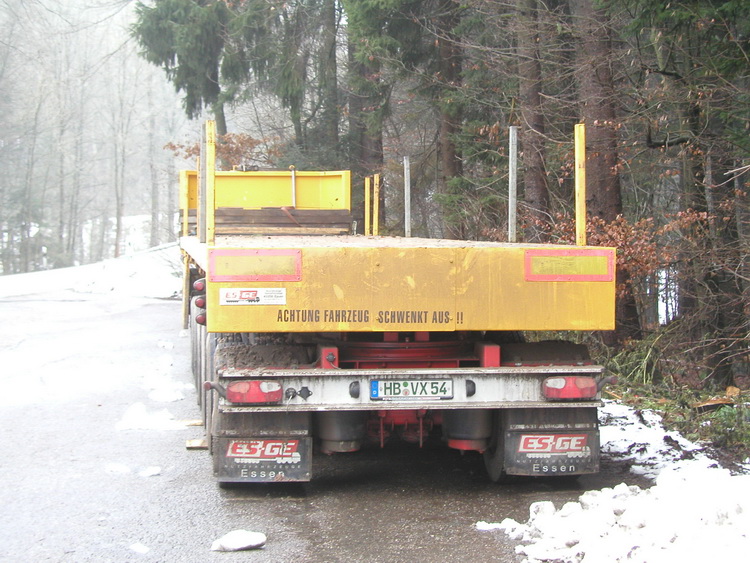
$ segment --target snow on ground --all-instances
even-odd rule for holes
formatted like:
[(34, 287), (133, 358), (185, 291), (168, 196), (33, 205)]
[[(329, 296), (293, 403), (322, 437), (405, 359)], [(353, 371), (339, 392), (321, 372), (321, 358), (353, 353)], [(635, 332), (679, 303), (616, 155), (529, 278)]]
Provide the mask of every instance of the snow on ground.
[[(582, 562), (640, 562), (703, 561), (719, 557), (722, 561), (746, 560), (750, 549), (750, 475), (732, 475), (678, 434), (665, 431), (658, 415), (648, 411), (639, 412), (615, 402), (607, 402), (601, 413), (601, 439), (604, 458), (632, 463), (631, 470), (654, 480), (654, 485), (647, 489), (622, 484), (612, 488), (585, 492), (577, 501), (556, 508), (549, 500), (531, 504), (529, 521), (522, 523), (507, 519), (500, 523), (477, 522), (477, 530), (499, 530), (520, 543), (516, 549), (530, 563), (547, 561)], [(98, 294), (112, 294), (125, 301), (144, 297), (171, 298), (181, 292), (181, 266), (179, 249), (173, 244), (92, 265), (11, 276), (0, 276), (0, 299), (61, 290)], [(149, 383), (149, 399), (156, 402), (179, 401), (189, 384), (178, 384), (168, 377), (171, 343), (157, 342), (165, 354), (158, 360)], [(184, 426), (184, 422), (174, 420), (166, 409), (153, 410), (138, 402), (125, 412), (118, 426), (120, 430), (140, 428), (172, 429)], [(131, 472), (131, 468), (110, 463), (104, 470), (112, 473)], [(157, 475), (161, 468), (144, 468), (138, 474), (143, 476)], [(130, 549), (143, 554), (149, 548), (135, 543)]]
[(615, 487), (585, 492), (577, 501), (556, 508), (550, 500), (531, 504), (529, 520), (523, 524), (509, 518), (497, 523), (478, 522), (476, 526), (479, 531), (500, 530), (521, 544), (515, 549), (528, 563), (545, 562), (640, 562), (645, 563), (706, 561), (718, 557), (723, 561), (746, 561), (750, 550), (750, 475), (732, 475), (677, 433), (665, 431), (657, 414), (650, 411), (638, 411), (615, 402), (606, 402), (600, 413), (603, 458), (632, 462), (631, 471), (654, 479), (654, 485), (647, 489), (621, 484)]
[[(36, 317), (19, 314), (3, 332), (4, 393), (0, 397), (0, 405), (18, 405), (43, 397), (45, 401), (62, 401), (84, 389), (113, 388), (133, 381), (134, 366), (139, 360), (113, 362), (106, 357), (106, 350), (119, 338), (128, 338), (133, 327), (123, 322), (100, 337), (87, 333), (89, 353), (80, 350), (79, 329), (75, 323), (104, 312), (111, 314), (126, 313), (140, 306), (144, 300), (178, 298), (182, 288), (182, 267), (180, 251), (175, 243), (94, 264), (25, 274), (0, 276), (0, 300), (8, 303), (45, 302), (45, 324)], [(174, 343), (156, 340), (154, 347), (159, 353), (146, 366), (139, 365), (137, 372), (147, 387), (149, 399), (162, 403), (174, 402), (184, 397), (189, 384), (174, 377), (172, 350)], [(47, 332), (54, 336), (43, 349), (28, 350), (25, 345), (26, 331)], [(139, 424), (131, 416), (123, 424), (133, 427)], [(154, 415), (144, 425), (153, 427), (157, 422)], [(76, 362), (61, 361), (76, 353)], [(55, 377), (50, 377), (49, 366), (54, 366)], [(29, 354), (33, 354), (34, 362), (28, 362)], [(101, 377), (103, 370), (108, 374), (106, 378)]]
[(186, 422), (175, 420), (171, 413), (167, 409), (151, 410), (142, 403), (138, 402), (133, 404), (127, 409), (122, 418), (116, 425), (116, 430), (168, 430), (185, 428)]
[(113, 293), (121, 297), (148, 297), (167, 298), (175, 296), (181, 291), (182, 266), (180, 253), (176, 243), (171, 243), (144, 251), (88, 265), (35, 272), (26, 274), (0, 276), (0, 298), (28, 295), (56, 290), (71, 290), (81, 293)]
[(629, 462), (633, 473), (655, 480), (664, 468), (676, 469), (690, 465), (715, 466), (715, 462), (702, 453), (699, 446), (688, 441), (678, 433), (665, 431), (661, 423), (661, 418), (657, 413), (648, 410), (636, 411), (631, 407), (612, 401), (607, 401), (600, 411), (600, 436), (602, 447), (602, 454), (612, 460)]

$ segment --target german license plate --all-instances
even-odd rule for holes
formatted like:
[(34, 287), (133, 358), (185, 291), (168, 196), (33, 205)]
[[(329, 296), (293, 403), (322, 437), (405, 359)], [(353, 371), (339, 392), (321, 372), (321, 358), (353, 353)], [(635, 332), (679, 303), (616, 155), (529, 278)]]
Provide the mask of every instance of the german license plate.
[(371, 400), (399, 400), (422, 399), (449, 399), (453, 398), (453, 381), (449, 379), (433, 380), (392, 380), (370, 380), (370, 396)]

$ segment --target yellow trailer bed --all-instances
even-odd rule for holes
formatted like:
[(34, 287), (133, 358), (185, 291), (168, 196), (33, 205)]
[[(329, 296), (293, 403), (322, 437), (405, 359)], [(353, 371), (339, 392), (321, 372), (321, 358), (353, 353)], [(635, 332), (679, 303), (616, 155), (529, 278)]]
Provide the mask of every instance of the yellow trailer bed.
[(614, 273), (615, 249), (605, 248), (516, 244), (391, 237), (339, 236), (217, 236), (213, 244), (200, 243), (196, 236), (182, 238), (182, 247), (206, 274), (208, 283), (209, 332), (243, 332), (422, 331), (491, 330), (608, 330), (613, 328), (615, 279)]

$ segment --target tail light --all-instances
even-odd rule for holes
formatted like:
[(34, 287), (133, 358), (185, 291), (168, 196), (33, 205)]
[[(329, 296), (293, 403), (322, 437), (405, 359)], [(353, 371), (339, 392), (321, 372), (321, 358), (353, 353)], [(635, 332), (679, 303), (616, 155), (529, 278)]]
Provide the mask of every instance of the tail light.
[(200, 325), (206, 325), (206, 299), (205, 295), (206, 287), (205, 277), (197, 280), (192, 283), (194, 299), (193, 303), (198, 310), (195, 316), (195, 322)]
[(204, 293), (206, 290), (206, 283), (205, 278), (201, 278), (196, 280), (195, 280), (192, 285), (194, 291), (198, 293)]
[(226, 386), (226, 399), (233, 403), (256, 404), (277, 404), (282, 402), (283, 396), (283, 389), (280, 382), (273, 380), (244, 380), (232, 382)]
[(588, 399), (594, 398), (598, 391), (596, 380), (592, 377), (584, 376), (561, 376), (546, 378), (543, 383), (543, 393), (546, 398), (550, 400), (565, 400)]

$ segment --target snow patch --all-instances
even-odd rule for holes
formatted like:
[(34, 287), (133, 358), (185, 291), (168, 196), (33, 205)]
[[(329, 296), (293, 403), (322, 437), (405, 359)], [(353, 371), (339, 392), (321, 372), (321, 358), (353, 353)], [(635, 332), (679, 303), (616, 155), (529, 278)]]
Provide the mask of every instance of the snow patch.
[(177, 243), (171, 243), (144, 251), (88, 265), (4, 276), (0, 276), (0, 298), (70, 290), (81, 293), (116, 293), (122, 296), (141, 297), (172, 298), (180, 295), (182, 290), (182, 266), (180, 252)]
[(121, 296), (167, 298), (172, 298), (180, 295), (182, 288), (182, 266), (178, 245), (174, 243), (91, 265), (100, 269), (89, 277), (86, 283), (79, 284), (77, 290), (86, 293), (116, 293)]
[(211, 551), (236, 551), (259, 548), (264, 546), (266, 542), (266, 535), (260, 532), (253, 532), (245, 530), (235, 530), (226, 534), (220, 538), (214, 541), (211, 547)]
[(165, 403), (168, 402), (175, 402), (184, 399), (184, 394), (176, 388), (161, 388), (159, 389), (155, 389), (149, 393), (148, 398), (153, 401)]
[(184, 399), (183, 389), (192, 389), (192, 385), (188, 383), (178, 382), (172, 379), (169, 374), (174, 362), (172, 355), (164, 354), (158, 358), (152, 368), (153, 371), (144, 374), (145, 384), (146, 389), (149, 391), (148, 398), (157, 402), (175, 402)]
[(137, 553), (142, 554), (147, 554), (150, 550), (150, 548), (141, 543), (134, 543), (129, 546), (129, 549)]
[(731, 476), (728, 470), (696, 466), (671, 468), (662, 472), (654, 486), (646, 490), (622, 484), (615, 487), (583, 493), (577, 503), (567, 503), (558, 511), (549, 500), (531, 504), (529, 520), (523, 524), (508, 518), (499, 524), (477, 523), (477, 530), (502, 529), (510, 538), (524, 543), (516, 548), (516, 552), (527, 557), (527, 563), (550, 561), (591, 563), (598, 561), (651, 563), (657, 561), (693, 561), (710, 560), (721, 554), (722, 560), (744, 560), (750, 548), (750, 511), (744, 509), (750, 505), (750, 476)]
[(122, 418), (116, 425), (116, 430), (171, 430), (185, 428), (185, 424), (175, 420), (171, 414), (167, 409), (149, 412), (146, 406), (142, 403), (138, 402), (133, 404), (127, 409)]
[(484, 521), (480, 521), (475, 524), (477, 530), (481, 531), (504, 530), (503, 525), (505, 521), (502, 523), (489, 523)]
[(638, 411), (625, 405), (606, 400), (604, 407), (600, 409), (600, 439), (602, 446), (602, 455), (616, 461), (627, 461), (632, 463), (631, 471), (654, 480), (664, 468), (676, 464), (699, 461), (706, 465), (715, 463), (701, 453), (699, 446), (690, 442), (676, 432), (667, 432), (661, 424), (661, 418), (658, 414), (648, 410)]
[(603, 456), (632, 462), (632, 471), (655, 478), (655, 484), (648, 489), (620, 484), (615, 487), (589, 491), (580, 496), (578, 502), (568, 502), (558, 509), (548, 500), (530, 505), (528, 522), (520, 523), (512, 519), (505, 519), (500, 523), (477, 522), (476, 529), (482, 531), (501, 530), (511, 539), (523, 543), (515, 548), (530, 563), (550, 561), (570, 563), (619, 562), (640, 563), (713, 560), (720, 554), (722, 560), (745, 560), (750, 549), (750, 475), (733, 476), (700, 451), (698, 447), (675, 433), (665, 431), (657, 414), (649, 411), (638, 411), (620, 404), (608, 402), (601, 411)]
[(162, 469), (158, 466), (151, 466), (144, 468), (138, 472), (138, 475), (145, 478), (150, 477), (157, 476), (161, 475)]

